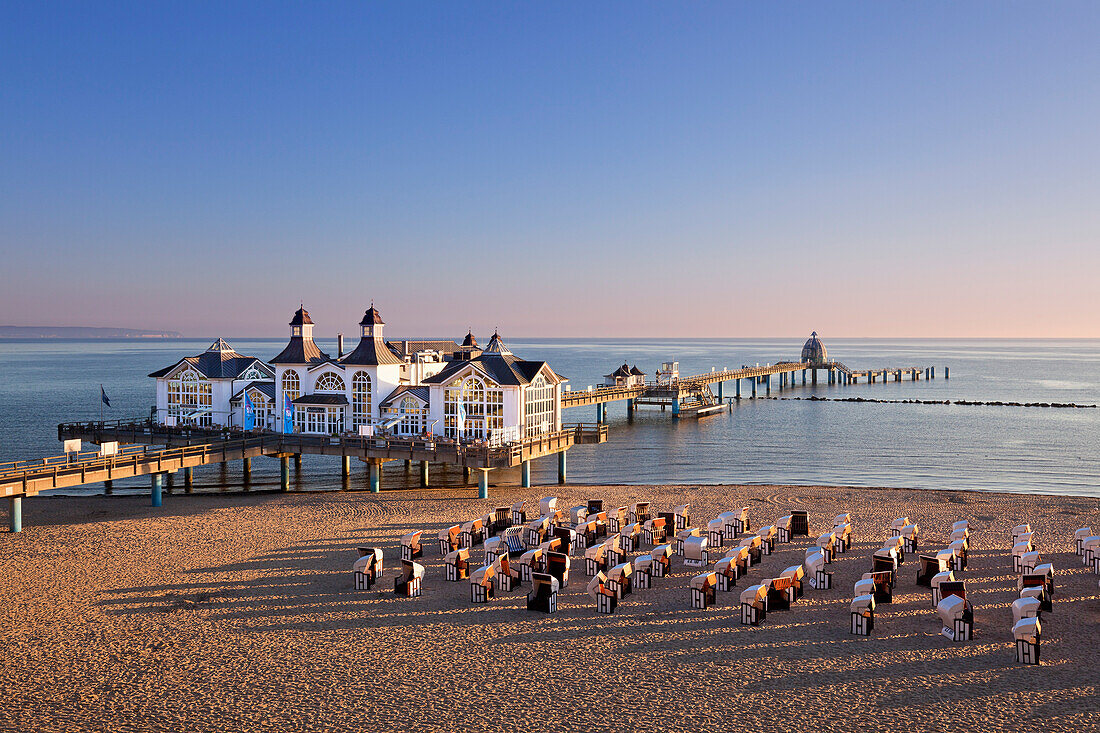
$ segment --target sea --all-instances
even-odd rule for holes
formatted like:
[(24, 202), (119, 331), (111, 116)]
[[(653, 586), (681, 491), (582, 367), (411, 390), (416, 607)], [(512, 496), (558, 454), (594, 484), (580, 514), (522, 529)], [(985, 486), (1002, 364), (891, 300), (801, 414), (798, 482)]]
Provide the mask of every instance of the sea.
[[(568, 452), (568, 482), (584, 484), (782, 484), (977, 490), (1100, 497), (1100, 408), (989, 405), (995, 402), (1100, 405), (1100, 340), (1024, 340), (824, 339), (830, 356), (853, 369), (936, 366), (937, 379), (852, 385), (828, 384), (823, 372), (816, 386), (799, 384), (780, 391), (774, 376), (770, 400), (760, 385), (757, 399), (749, 398), (748, 381), (728, 412), (707, 417), (678, 419), (657, 407), (639, 407), (629, 420), (623, 402), (608, 407), (609, 440), (603, 445), (578, 445)], [(0, 463), (58, 455), (57, 424), (69, 420), (147, 418), (156, 398), (150, 372), (205, 350), (213, 338), (176, 340), (0, 340)], [(662, 362), (677, 361), (681, 375), (798, 359), (803, 339), (511, 339), (508, 347), (521, 358), (547, 361), (576, 391), (599, 383), (620, 364), (636, 365), (651, 378)], [(293, 490), (366, 489), (366, 464), (354, 463), (351, 477), (344, 483), (337, 459), (306, 455), (301, 472), (292, 472)], [(240, 462), (195, 469), (195, 491), (236, 491), (243, 487)], [(268, 359), (282, 349), (284, 339), (228, 339), (239, 353)], [(278, 460), (254, 459), (251, 490), (275, 489), (278, 484)], [(418, 473), (395, 461), (384, 468), (384, 488), (416, 487)], [(431, 466), (431, 484), (446, 487), (465, 483), (460, 469)], [(532, 463), (535, 484), (556, 484), (557, 460), (549, 458)], [(595, 406), (565, 410), (565, 422), (595, 422)], [(490, 485), (519, 485), (519, 469), (493, 471)], [(115, 482), (115, 493), (148, 491), (147, 477)], [(101, 493), (102, 484), (59, 491), (65, 494)], [(318, 340), (324, 351), (336, 353), (336, 341)], [(890, 400), (946, 401), (951, 404), (900, 403)], [(734, 396), (734, 384), (726, 384), (725, 397)], [(101, 405), (101, 386), (112, 406)], [(832, 400), (860, 398), (882, 402)]]

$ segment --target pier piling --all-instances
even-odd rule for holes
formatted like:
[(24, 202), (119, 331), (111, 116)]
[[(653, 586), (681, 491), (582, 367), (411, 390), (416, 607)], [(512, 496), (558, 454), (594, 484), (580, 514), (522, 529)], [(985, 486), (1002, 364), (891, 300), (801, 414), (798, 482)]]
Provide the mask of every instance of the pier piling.
[(184, 467), (184, 487), (185, 493), (190, 494), (193, 490), (193, 467)]
[(9, 526), (12, 533), (18, 533), (22, 531), (22, 496), (14, 496), (10, 497), (9, 504), (10, 509), (9, 514), (9, 518), (10, 522)]
[(161, 507), (162, 503), (163, 473), (153, 473), (151, 476), (151, 506), (156, 507)]
[(531, 464), (529, 459), (521, 463), (521, 486), (524, 488), (531, 488)]
[(381, 461), (378, 459), (371, 459), (369, 463), (369, 481), (370, 491), (373, 493), (379, 493), (380, 489)]
[(280, 490), (284, 492), (289, 492), (289, 456), (285, 455), (280, 456)]
[(558, 484), (565, 484), (567, 477), (567, 451), (561, 451), (558, 455)]
[(489, 469), (479, 469), (478, 488), (478, 498), (483, 499), (488, 499), (488, 481)]
[(299, 452), (299, 454), (294, 454), (294, 464), (295, 472), (297, 473), (301, 471), (302, 463), (302, 456)]
[(104, 494), (109, 495), (113, 493), (113, 480), (107, 480), (103, 482), (104, 484)]
[(252, 477), (252, 465), (251, 458), (244, 458), (242, 462), (242, 466), (243, 480), (245, 484), (250, 484)]
[(423, 488), (427, 488), (429, 484), (429, 461), (424, 460), (420, 462), (420, 486)]
[(349, 478), (350, 474), (350, 456), (341, 456), (341, 477), (345, 480)]
[(944, 380), (949, 379), (950, 372), (949, 371), (949, 367), (944, 366)]

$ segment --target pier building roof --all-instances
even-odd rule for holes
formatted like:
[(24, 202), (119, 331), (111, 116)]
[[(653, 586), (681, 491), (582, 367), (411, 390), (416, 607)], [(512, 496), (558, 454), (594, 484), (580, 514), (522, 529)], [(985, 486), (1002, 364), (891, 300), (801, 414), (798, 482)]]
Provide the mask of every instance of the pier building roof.
[(260, 375), (273, 378), (272, 369), (259, 358), (238, 354), (224, 339), (218, 338), (204, 353), (193, 356), (185, 357), (168, 367), (149, 374), (148, 376), (154, 378), (166, 377), (184, 363), (188, 363), (197, 371), (208, 379), (236, 379), (254, 366)]
[(512, 353), (503, 342), (498, 332), (495, 331), (484, 351), (487, 353), (493, 353), (505, 355), (509, 355)]
[(429, 404), (430, 398), (430, 392), (429, 387), (421, 385), (403, 385), (398, 387), (379, 403), (381, 408), (395, 403), (406, 395), (410, 395), (418, 399), (425, 404)]
[(275, 400), (276, 394), (275, 383), (272, 381), (252, 381), (239, 390), (232, 396), (231, 401), (235, 402), (241, 400), (243, 395), (246, 390), (253, 389), (258, 390), (272, 401)]
[(565, 380), (554, 372), (545, 361), (528, 361), (520, 359), (510, 352), (486, 351), (467, 359), (457, 359), (450, 362), (437, 374), (424, 380), (424, 384), (446, 384), (468, 365), (472, 365), (500, 385), (522, 386), (531, 383), (543, 369), (553, 385)]
[(461, 348), (474, 349), (478, 349), (479, 346), (473, 334), (472, 335), (472, 328), (467, 334), (464, 339), (461, 345)]
[(400, 358), (408, 357), (420, 352), (429, 351), (439, 352), (448, 356), (460, 348), (459, 344), (452, 340), (402, 340), (400, 341), (387, 341), (386, 345), (394, 354)]
[(295, 313), (289, 324), (291, 328), (291, 337), (286, 347), (275, 357), (270, 360), (270, 364), (289, 364), (293, 365), (314, 364), (332, 360), (327, 353), (321, 351), (314, 341), (312, 335), (313, 322), (305, 308), (301, 306)]
[(346, 396), (342, 394), (320, 393), (303, 395), (293, 400), (293, 403), (299, 405), (345, 405), (349, 404)]
[(384, 322), (379, 313), (372, 304), (360, 322), (361, 336), (359, 343), (353, 351), (340, 360), (340, 364), (361, 366), (398, 365), (403, 363), (403, 359), (397, 357), (385, 343), (382, 338), (382, 329)]
[(827, 352), (825, 347), (818, 337), (816, 331), (813, 331), (810, 338), (806, 342), (802, 349), (801, 356), (801, 361), (817, 364), (821, 364), (827, 362)]

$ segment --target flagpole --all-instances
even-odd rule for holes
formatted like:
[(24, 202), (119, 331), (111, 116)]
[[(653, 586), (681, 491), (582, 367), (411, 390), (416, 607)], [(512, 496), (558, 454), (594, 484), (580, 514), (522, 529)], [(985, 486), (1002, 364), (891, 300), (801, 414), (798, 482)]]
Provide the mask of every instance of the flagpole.
[(103, 402), (102, 398), (105, 393), (104, 387), (101, 382), (101, 391), (100, 408), (101, 418), (100, 422), (102, 427), (104, 421)]

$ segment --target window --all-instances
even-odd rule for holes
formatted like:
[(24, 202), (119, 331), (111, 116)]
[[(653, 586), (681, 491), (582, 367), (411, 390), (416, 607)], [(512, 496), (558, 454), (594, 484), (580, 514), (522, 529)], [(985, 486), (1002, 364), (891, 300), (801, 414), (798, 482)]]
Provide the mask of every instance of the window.
[(249, 389), (248, 394), (253, 403), (255, 414), (255, 426), (261, 428), (265, 428), (269, 427), (269, 416), (273, 413), (271, 402), (267, 396), (261, 391), (257, 389)]
[(300, 379), (296, 371), (291, 370), (284, 373), (282, 380), (282, 389), (285, 395), (289, 397), (292, 401), (301, 396)]
[(209, 381), (189, 367), (168, 381), (168, 414), (175, 417), (178, 422), (204, 426), (212, 426), (212, 387)]
[(485, 382), (474, 374), (464, 379), (456, 379), (444, 389), (444, 433), (446, 437), (487, 438), (490, 430), (503, 428), (503, 390), (494, 386), (486, 386)]
[(331, 372), (326, 372), (319, 377), (316, 383), (315, 392), (319, 391), (334, 392), (344, 392), (346, 388), (343, 380), (338, 374)]
[(369, 425), (371, 421), (371, 380), (368, 373), (361, 371), (355, 374), (352, 380), (352, 426), (355, 431), (361, 425)]
[(556, 427), (555, 402), (556, 388), (547, 382), (543, 376), (539, 375), (525, 390), (525, 404), (524, 435), (531, 436), (553, 431)]
[(425, 431), (425, 425), (426, 411), (418, 400), (410, 396), (404, 398), (400, 405), (400, 411), (402, 419), (398, 426), (398, 433), (404, 435), (419, 435)]

